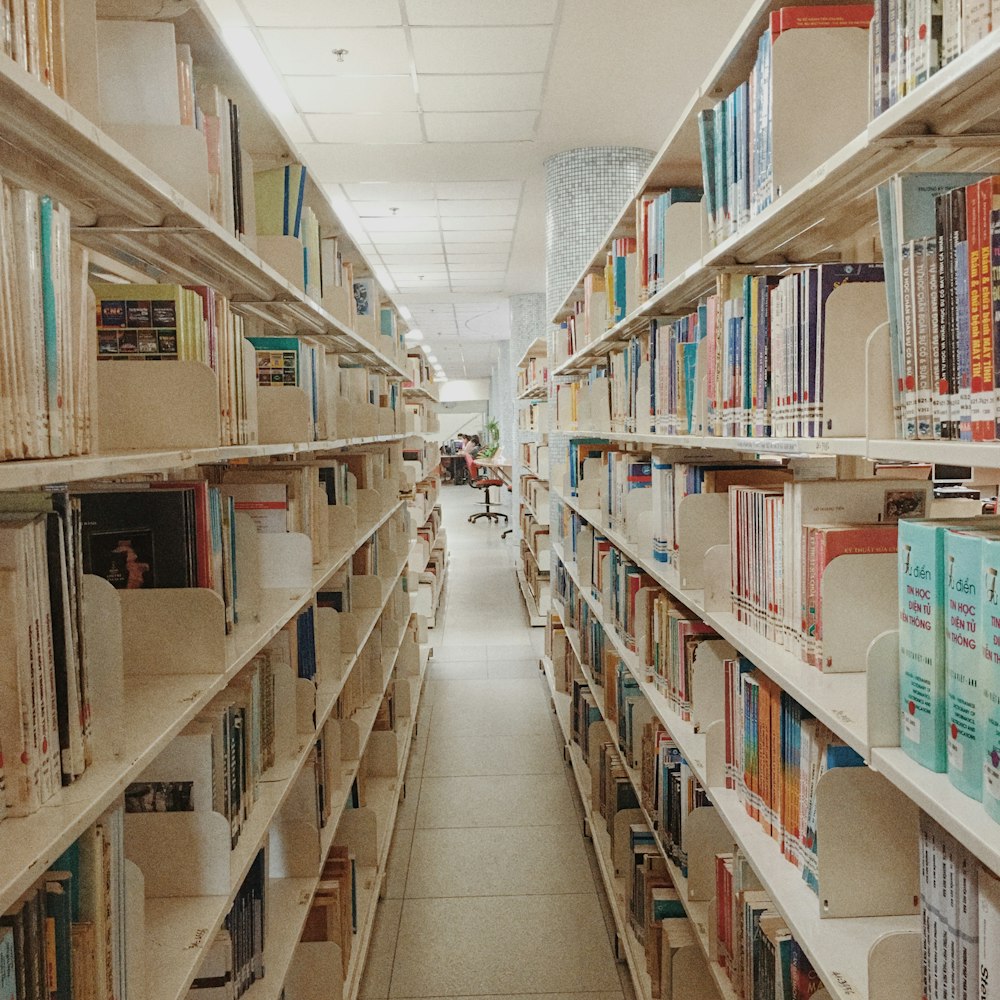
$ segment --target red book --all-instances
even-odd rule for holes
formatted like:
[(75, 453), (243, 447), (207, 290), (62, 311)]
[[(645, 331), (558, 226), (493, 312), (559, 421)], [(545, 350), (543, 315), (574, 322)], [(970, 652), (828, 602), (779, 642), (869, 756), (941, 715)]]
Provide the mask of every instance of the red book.
[(1000, 177), (994, 176), (981, 180), (978, 185), (980, 245), (979, 270), (979, 288), (980, 328), (982, 340), (982, 390), (979, 402), (973, 397), (973, 435), (975, 440), (995, 440), (996, 433), (994, 389), (996, 381), (993, 333), (992, 242), (991, 224), (994, 200), (1000, 193)]
[(784, 31), (802, 28), (835, 28), (848, 27), (868, 29), (874, 14), (874, 4), (840, 4), (816, 6), (794, 6), (782, 8), (770, 14), (770, 30), (772, 42)]
[(972, 411), (972, 440), (983, 440), (984, 426), (979, 418), (983, 392), (983, 336), (980, 275), (981, 257), (990, 245), (988, 225), (984, 241), (980, 207), (979, 184), (973, 184), (965, 187), (967, 225), (969, 292), (969, 313)]

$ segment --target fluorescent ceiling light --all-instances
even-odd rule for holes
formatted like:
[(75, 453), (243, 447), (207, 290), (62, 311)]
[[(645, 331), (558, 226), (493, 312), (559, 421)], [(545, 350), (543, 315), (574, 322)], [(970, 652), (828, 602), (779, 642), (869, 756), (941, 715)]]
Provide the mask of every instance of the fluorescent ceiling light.
[(394, 294), (397, 290), (394, 281), (385, 268), (379, 265), (373, 265), (372, 269), (375, 276), (385, 291), (390, 294)]
[(330, 203), (336, 214), (340, 223), (348, 234), (354, 241), (370, 244), (370, 239), (356, 211), (347, 198), (340, 194), (335, 186), (326, 188)]
[(404, 338), (412, 343), (415, 343), (423, 340), (423, 334), (421, 330), (416, 328), (407, 331)]
[(405, 306), (400, 306), (398, 311), (401, 318), (408, 322), (411, 322), (413, 318), (410, 310)]
[(428, 361), (433, 365), (437, 365), (438, 360), (434, 354), (428, 352), (427, 357)]

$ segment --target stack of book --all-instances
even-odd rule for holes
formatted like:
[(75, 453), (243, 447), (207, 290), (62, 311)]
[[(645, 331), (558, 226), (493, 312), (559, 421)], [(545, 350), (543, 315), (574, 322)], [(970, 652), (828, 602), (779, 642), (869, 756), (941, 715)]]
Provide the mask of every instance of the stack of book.
[(55, 862), (49, 871), (0, 918), (0, 966), (5, 996), (72, 1000), (82, 997), (127, 996), (128, 982), (126, 955), (130, 946), (126, 910), (126, 882), (122, 808), (109, 810), (82, 834)]
[(864, 767), (863, 759), (794, 701), (790, 696), (744, 658), (725, 661), (725, 724), (726, 786), (735, 789), (748, 815), (759, 822), (764, 831), (777, 843), (786, 859), (801, 870), (803, 880), (814, 890), (818, 889), (818, 833), (816, 819), (816, 792), (819, 779), (827, 770), (838, 767)]
[(716, 924), (717, 960), (731, 981), (737, 994), (747, 1000), (807, 1000), (822, 987), (822, 983), (760, 883), (742, 851), (716, 855)]
[(867, 56), (869, 28), (873, 14), (872, 4), (857, 3), (828, 6), (790, 6), (771, 11), (769, 28), (760, 36), (756, 59), (749, 78), (713, 108), (699, 112), (698, 119), (701, 147), (703, 176), (710, 240), (717, 245), (744, 227), (771, 204), (782, 193), (775, 177), (774, 63), (784, 35), (817, 28), (856, 32), (858, 37), (850, 42)]
[(5, 362), (0, 367), (0, 459), (41, 458), (87, 453), (93, 446), (94, 421), (90, 405), (92, 373), (92, 320), (87, 297), (88, 254), (70, 244), (70, 210), (50, 198), (0, 179), (0, 348)]
[(881, 114), (991, 32), (995, 25), (990, 3), (951, 0), (929, 7), (914, 0), (875, 0), (872, 27), (872, 115)]
[(851, 481), (838, 480), (788, 482), (782, 487), (730, 487), (731, 584), (734, 616), (770, 641), (779, 643), (822, 670), (860, 669), (863, 664), (835, 664), (823, 646), (822, 586), (825, 570), (837, 556), (889, 553), (897, 551), (896, 523), (902, 518), (923, 516), (932, 498), (932, 484), (909, 480), (870, 479)]
[(264, 955), (266, 927), (266, 892), (268, 879), (265, 853), (262, 849), (254, 860), (236, 896), (222, 928), (209, 948), (188, 995), (193, 1000), (204, 997), (206, 990), (218, 990), (223, 985), (227, 999), (238, 1000), (258, 981), (265, 976)]
[(98, 362), (197, 361), (208, 365), (218, 377), (220, 401), (220, 427), (223, 444), (248, 444), (250, 432), (243, 374), (242, 344), (244, 337), (244, 320), (232, 311), (228, 302), (209, 287), (160, 284), (143, 285), (94, 282), (92, 287), (97, 300)]
[(1000, 519), (989, 518), (952, 522), (908, 520), (899, 523), (899, 572), (900, 745), (914, 760), (934, 771), (946, 771), (952, 784), (969, 797), (982, 801), (988, 815), (1000, 822), (1000, 606)]
[(951, 835), (925, 814), (920, 814), (920, 891), (922, 924), (924, 995), (935, 1000), (972, 1000), (976, 997), (992, 996), (1000, 961), (1000, 882), (995, 874), (981, 867), (977, 859)]
[(1000, 355), (1000, 324), (996, 315), (1000, 294), (1000, 178), (978, 174), (901, 174), (878, 187), (879, 221), (886, 262), (885, 272), (889, 311), (891, 361), (897, 437), (908, 439), (951, 439), (991, 441), (1000, 436), (1000, 412), (995, 371)]
[(11, 3), (6, 5), (3, 14), (3, 30), (0, 34), (0, 52), (62, 97), (66, 97), (66, 73), (64, 7), (62, 0), (39, 0), (31, 3)]

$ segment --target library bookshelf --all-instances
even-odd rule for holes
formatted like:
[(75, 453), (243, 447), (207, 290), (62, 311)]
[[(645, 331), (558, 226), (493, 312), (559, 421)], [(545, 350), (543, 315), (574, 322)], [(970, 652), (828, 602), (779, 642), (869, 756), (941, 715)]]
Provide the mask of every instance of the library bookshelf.
[[(0, 55), (0, 173), (6, 183), (50, 197), (69, 211), (73, 249), (89, 255), (77, 325), (62, 331), (84, 354), (98, 353), (94, 300), (87, 298), (86, 278), (126, 285), (209, 286), (250, 334), (310, 345), (315, 382), (259, 388), (256, 352), (242, 336), (236, 355), (246, 413), (238, 444), (220, 434), (220, 379), (208, 360), (100, 365), (76, 404), (91, 413), (95, 432), (83, 453), (0, 462), (2, 498), (158, 483), (303, 473), (355, 464), (339, 502), (297, 496), (309, 531), (259, 531), (249, 513), (234, 518), (232, 563), (239, 576), (239, 620), (227, 635), (220, 596), (207, 587), (118, 591), (99, 576), (83, 575), (80, 606), (93, 758), (76, 780), (55, 791), (36, 811), (0, 820), (0, 914), (16, 912), (61, 856), (101, 824), (121, 823), (122, 841), (111, 853), (117, 893), (103, 896), (117, 940), (108, 971), (135, 1000), (182, 1000), (207, 974), (250, 874), (262, 859), (262, 935), (255, 961), (267, 974), (242, 984), (242, 995), (262, 1000), (358, 995), (431, 652), (417, 582), (431, 561), (447, 562), (444, 532), (433, 532), (431, 551), (421, 531), (435, 524), (437, 445), (427, 440), (434, 420), (414, 423), (406, 408), (411, 398), (435, 399), (433, 385), (401, 386), (410, 374), (401, 321), (317, 183), (303, 173), (304, 202), (319, 224), (335, 267), (323, 289), (303, 271), (304, 242), (296, 236), (268, 236), (254, 227), (254, 171), (288, 166), (295, 150), (232, 62), (214, 22), (200, 4), (157, 28), (171, 31), (200, 72), (239, 106), (243, 160), (221, 198), (235, 200), (238, 180), (248, 216), (238, 235), (210, 204), (203, 135), (192, 125), (107, 124), (98, 96), (97, 38), (104, 28), (92, 3), (65, 5), (66, 97), (59, 96), (12, 59)], [(314, 622), (312, 676), (295, 674), (294, 659), (274, 685), (274, 763), (262, 772), (234, 843), (228, 818), (214, 810), (124, 817), (124, 794), (214, 706), (237, 697), (255, 665), (308, 614)], [(327, 863), (335, 854), (348, 859), (352, 921), (318, 939), (313, 914), (329, 892)], [(349, 576), (351, 601), (339, 611), (317, 597), (338, 587)]]
[[(691, 340), (691, 364), (700, 382), (674, 413), (660, 408), (669, 390), (653, 370), (655, 329), (697, 318), (717, 293), (721, 312), (729, 277), (746, 275), (774, 282), (810, 267), (884, 259), (876, 189), (905, 173), (995, 172), (1000, 159), (994, 100), (1000, 81), (1000, 33), (990, 32), (880, 114), (846, 121), (824, 103), (845, 96), (819, 82), (837, 67), (832, 48), (774, 75), (772, 143), (809, 143), (815, 158), (802, 157), (764, 205), (715, 234), (705, 203), (668, 203), (665, 260), (648, 291), (629, 269), (627, 305), (606, 301), (610, 266), (619, 246), (643, 239), (642, 204), (676, 188), (703, 187), (700, 121), (749, 79), (772, 15), (787, 3), (753, 0), (713, 67), (687, 104), (636, 190), (553, 316), (552, 432), (566, 437), (570, 456), (592, 442), (594, 454), (575, 468), (554, 459), (551, 476), (552, 630), (564, 632), (572, 670), (547, 658), (543, 663), (598, 851), (622, 946), (638, 996), (655, 996), (642, 945), (629, 925), (630, 899), (612, 855), (615, 819), (599, 814), (591, 781), (593, 740), (574, 722), (579, 703), (571, 678), (588, 689), (601, 718), (590, 723), (600, 744), (613, 743), (642, 808), (629, 821), (649, 830), (688, 914), (694, 964), (721, 998), (735, 993), (721, 961), (715, 855), (737, 854), (818, 976), (821, 997), (914, 1000), (928, 993), (920, 972), (929, 955), (922, 922), (920, 865), (928, 861), (925, 821), (936, 823), (939, 840), (967, 853), (985, 881), (1000, 875), (999, 829), (979, 801), (960, 792), (946, 774), (925, 769), (901, 748), (898, 573), (895, 555), (845, 555), (829, 563), (819, 588), (826, 651), (843, 669), (821, 671), (793, 644), (764, 634), (736, 611), (729, 494), (695, 493), (670, 498), (671, 550), (665, 561), (653, 541), (664, 533), (650, 488), (616, 495), (609, 448), (627, 463), (710, 468), (784, 469), (795, 481), (871, 479), (876, 463), (963, 465), (976, 483), (1000, 485), (1000, 442), (904, 436), (893, 410), (894, 352), (885, 304), (847, 309), (828, 330), (825, 399), (834, 401), (822, 430), (756, 429), (752, 417), (734, 429), (715, 420), (700, 381), (712, 363), (703, 340)], [(817, 784), (818, 891), (813, 890), (751, 810), (727, 765), (728, 724), (723, 661), (742, 661), (856, 754), (859, 766), (828, 771)], [(706, 801), (691, 811), (684, 841), (689, 877), (680, 874), (662, 817), (643, 802), (645, 761), (632, 759), (607, 662), (616, 662), (636, 693), (629, 709), (667, 733)], [(625, 624), (633, 612), (610, 569), (616, 564), (642, 575), (640, 586), (666, 595), (712, 634), (693, 657), (689, 712), (682, 713), (666, 679), (639, 655)], [(980, 512), (932, 499), (923, 516), (946, 518)], [(796, 120), (795, 91), (816, 122)], [(603, 636), (604, 661), (592, 650), (594, 629)], [(877, 833), (895, 828), (899, 835), (890, 847)], [(880, 844), (881, 858), (855, 831)]]
[(515, 366), (518, 414), (518, 458), (521, 466), (516, 472), (518, 483), (518, 521), (519, 557), (516, 567), (517, 578), (525, 603), (530, 624), (535, 627), (544, 625), (549, 606), (549, 581), (550, 561), (549, 536), (548, 444), (549, 412), (548, 350), (546, 338), (538, 337), (529, 346)]

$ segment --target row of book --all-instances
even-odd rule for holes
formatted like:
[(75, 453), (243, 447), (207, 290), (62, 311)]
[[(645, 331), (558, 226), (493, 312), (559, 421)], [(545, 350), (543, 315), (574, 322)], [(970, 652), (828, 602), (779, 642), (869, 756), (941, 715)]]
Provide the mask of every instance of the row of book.
[(993, 517), (951, 522), (908, 520), (899, 523), (898, 569), (900, 688), (900, 745), (916, 761), (934, 771), (946, 771), (952, 784), (965, 794), (982, 802), (987, 815), (1000, 822), (1000, 588), (1000, 520)]
[(523, 431), (543, 433), (548, 432), (548, 417), (549, 407), (547, 401), (534, 401), (529, 405), (518, 409), (518, 426)]
[(991, 441), (1000, 436), (1000, 408), (996, 375), (1000, 346), (1000, 178), (981, 174), (900, 174), (879, 186), (877, 196), (889, 307), (890, 354), (897, 436), (904, 438)]
[(314, 896), (301, 938), (301, 942), (331, 942), (337, 944), (340, 950), (343, 975), (346, 979), (353, 946), (353, 937), (357, 930), (357, 870), (356, 859), (345, 845), (333, 845), (324, 861), (317, 890)]
[(930, 483), (872, 478), (864, 480), (793, 481), (777, 488), (732, 486), (729, 492), (731, 571), (733, 615), (767, 639), (783, 645), (820, 670), (857, 669), (860, 665), (835, 662), (830, 650), (824, 648), (822, 595), (824, 574), (831, 563), (839, 556), (886, 554), (897, 551), (897, 522), (906, 517), (918, 517), (928, 512), (933, 490)]
[(998, 964), (1000, 960), (1000, 881), (995, 874), (982, 867), (977, 859), (952, 836), (924, 813), (920, 814), (920, 909), (922, 925), (923, 973), (923, 995), (930, 1000), (967, 1000), (995, 996)]
[[(782, 150), (776, 148), (775, 94), (776, 78), (775, 61), (784, 59), (784, 52), (796, 45), (795, 35), (821, 28), (829, 42), (830, 57), (846, 63), (853, 55), (868, 61), (868, 32), (873, 14), (872, 4), (854, 3), (824, 6), (788, 6), (771, 12), (769, 25), (759, 40), (757, 54), (749, 78), (721, 101), (698, 114), (703, 180), (710, 241), (714, 246), (740, 230), (764, 210), (782, 193), (781, 184), (800, 179), (775, 176), (775, 161)], [(842, 116), (853, 109), (845, 86), (846, 108), (837, 109)], [(860, 132), (866, 122), (859, 116), (856, 132)]]
[[(671, 997), (670, 957), (674, 949), (697, 944), (667, 861), (685, 876), (689, 865), (684, 838), (686, 820), (695, 809), (712, 808), (707, 792), (697, 782), (677, 746), (659, 721), (647, 715), (641, 726), (638, 759), (641, 803), (645, 816), (653, 818), (655, 829), (640, 821), (629, 825), (629, 863), (624, 874), (629, 926), (645, 949), (652, 996)], [(767, 897), (741, 849), (716, 855), (715, 916), (715, 959), (730, 979), (738, 995), (749, 1000), (808, 1000), (822, 985), (810, 962)], [(600, 749), (586, 744), (590, 725), (600, 719), (599, 698), (585, 681), (560, 619), (553, 615), (547, 631), (547, 648), (556, 652), (560, 664), (567, 663), (565, 677), (576, 676), (572, 684), (574, 737), (590, 755)], [(621, 723), (625, 717), (640, 718), (630, 710), (631, 695), (621, 696), (621, 685), (628, 675), (627, 667), (618, 659), (618, 745), (602, 744), (603, 753), (620, 752), (626, 761), (635, 744)], [(631, 808), (627, 795), (621, 808)]]
[(929, 8), (915, 0), (875, 0), (871, 26), (872, 40), (872, 115), (881, 114), (991, 32), (996, 24), (990, 0), (949, 0)]
[(265, 976), (264, 956), (267, 928), (267, 909), (266, 900), (268, 877), (265, 852), (263, 848), (256, 856), (235, 897), (231, 908), (210, 946), (188, 994), (189, 1000), (238, 1000)]
[(526, 359), (524, 365), (517, 370), (516, 392), (520, 394), (530, 389), (536, 388), (540, 384), (548, 383), (549, 373), (547, 358), (534, 356)]
[(47, 196), (0, 179), (0, 346), (4, 360), (0, 367), (0, 458), (41, 458), (85, 453), (91, 449), (94, 430), (91, 403), (92, 358), (90, 347), (91, 320), (87, 294), (88, 254), (70, 241), (70, 210)]
[(214, 698), (125, 790), (125, 809), (127, 814), (216, 812), (229, 822), (232, 849), (237, 845), (241, 831), (260, 795), (260, 784), (267, 771), (274, 765), (279, 735), (276, 728), (276, 699), (282, 697), (287, 704), (294, 696), (293, 665), (290, 657), (294, 624), (287, 627), (257, 655), (223, 693)]
[(755, 819), (780, 848), (782, 855), (801, 871), (803, 879), (815, 892), (818, 888), (818, 832), (816, 818), (817, 785), (823, 774), (834, 767), (864, 767), (863, 758), (805, 711), (789, 694), (742, 657), (725, 661), (725, 727), (726, 787), (735, 789), (748, 815)]
[(822, 983), (802, 949), (785, 924), (742, 851), (735, 851), (716, 855), (716, 920), (717, 960), (732, 983), (737, 995), (748, 1000), (805, 1000), (821, 989)]
[(49, 870), (0, 918), (0, 993), (15, 1000), (86, 1000), (90, 998), (127, 997), (130, 983), (141, 992), (144, 985), (131, 958), (136, 943), (130, 940), (126, 896), (126, 870), (123, 809), (120, 804), (102, 815), (57, 859)]
[(0, 7), (0, 52), (61, 97), (66, 97), (66, 66), (64, 5), (62, 0), (5, 0)]

